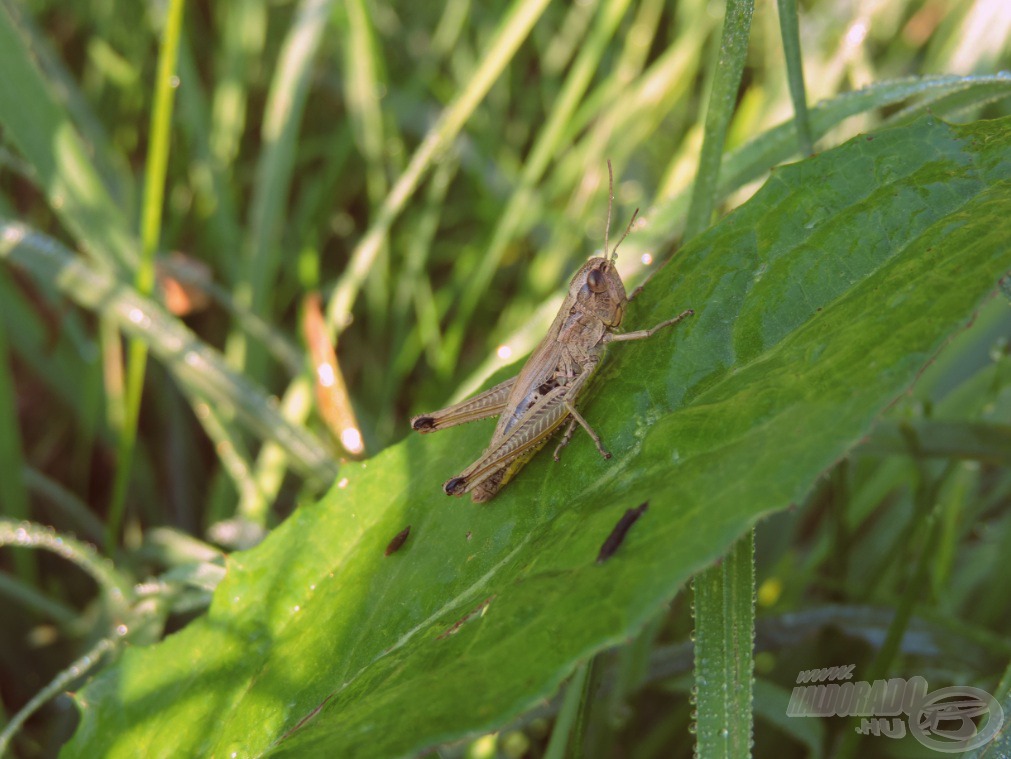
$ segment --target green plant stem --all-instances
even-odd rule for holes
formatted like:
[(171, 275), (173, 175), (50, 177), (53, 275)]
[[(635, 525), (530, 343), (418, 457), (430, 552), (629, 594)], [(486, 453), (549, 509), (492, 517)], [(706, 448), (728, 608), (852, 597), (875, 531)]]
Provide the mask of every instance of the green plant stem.
[(125, 617), (125, 611), (133, 595), (132, 586), (128, 579), (114, 568), (111, 562), (101, 556), (89, 545), (38, 524), (23, 521), (19, 522), (5, 518), (0, 518), (0, 546), (14, 546), (49, 551), (75, 564), (95, 580), (109, 606), (109, 617)]
[(720, 563), (697, 575), (693, 581), (695, 600), (695, 671), (697, 707), (697, 755), (704, 757), (750, 757), (752, 725), (754, 618), (754, 529), (734, 545)]
[(6, 755), (10, 741), (27, 719), (49, 700), (65, 690), (74, 682), (93, 669), (101, 662), (105, 655), (116, 648), (117, 639), (110, 637), (100, 639), (90, 650), (59, 673), (44, 687), (40, 690), (13, 716), (0, 733), (0, 755)]

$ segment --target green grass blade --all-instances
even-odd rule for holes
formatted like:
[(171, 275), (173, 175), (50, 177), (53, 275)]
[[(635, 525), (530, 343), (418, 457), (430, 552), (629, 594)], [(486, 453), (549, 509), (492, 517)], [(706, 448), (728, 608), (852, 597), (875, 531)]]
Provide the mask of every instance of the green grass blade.
[(797, 7), (797, 0), (778, 0), (777, 5), (791, 98), (793, 105), (799, 152), (803, 155), (811, 155), (814, 149), (808, 113), (807, 99), (801, 53)]
[(561, 707), (553, 728), (550, 740), (544, 755), (544, 759), (560, 759), (582, 755), (581, 743), (583, 736), (578, 730), (580, 713), (585, 709), (587, 700), (591, 697), (588, 691), (593, 660), (580, 664), (567, 684)]
[(727, 0), (719, 54), (706, 113), (705, 134), (690, 205), (685, 226), (685, 237), (689, 240), (709, 226), (716, 202), (721, 160), (723, 156), (727, 131), (734, 112), (748, 48), (754, 4), (754, 0)]
[(49, 84), (35, 65), (24, 39), (17, 28), (7, 2), (0, 6), (0, 71), (0, 119), (6, 138), (12, 141), (33, 169), (33, 178), (66, 228), (76, 236), (82, 247), (95, 261), (112, 270), (133, 270), (138, 259), (137, 243), (130, 234), (126, 218), (110, 196), (88, 156), (88, 151), (66, 111), (62, 109), (50, 91)]
[[(813, 140), (819, 139), (849, 117), (894, 105), (915, 97), (933, 98), (956, 92), (976, 103), (987, 102), (1002, 93), (1004, 97), (1011, 96), (1011, 75), (999, 74), (990, 76), (954, 76), (911, 78), (903, 80), (880, 82), (855, 92), (847, 93), (810, 108)], [(727, 154), (720, 171), (720, 188), (717, 198), (723, 199), (740, 187), (765, 175), (769, 170), (796, 155), (797, 149), (795, 125), (792, 120), (778, 125), (741, 147)], [(682, 235), (682, 220), (689, 203), (687, 193), (681, 193), (656, 206), (651, 213), (651, 225), (624, 243), (626, 255), (634, 260), (638, 251), (655, 249), (673, 243)]]
[[(503, 212), (480, 259), (477, 270), (468, 276), (450, 334), (451, 343), (444, 359), (449, 365), (454, 363), (466, 326), (471, 320), (475, 308), (486, 296), (487, 290), (498, 268), (507, 245), (528, 230), (533, 208), (538, 200), (535, 188), (543, 178), (555, 156), (565, 151), (565, 141), (576, 137), (567, 131), (600, 65), (608, 45), (629, 6), (627, 0), (608, 0), (597, 12), (594, 25), (581, 46), (558, 95), (551, 107), (547, 121), (539, 130), (534, 144)], [(600, 179), (603, 175), (603, 160), (598, 156), (591, 156), (599, 169), (589, 174)]]
[[(251, 205), (251, 216), (246, 243), (245, 275), (236, 288), (235, 299), (238, 305), (257, 314), (273, 312), (273, 286), (282, 258), (281, 232), (295, 161), (296, 141), (308, 94), (313, 62), (328, 19), (332, 0), (303, 0), (287, 36), (270, 88), (263, 125), (264, 150), (259, 160)], [(245, 368), (250, 377), (260, 377), (263, 372), (262, 351), (246, 345), (245, 335), (235, 333), (227, 351), (234, 366)]]
[(0, 257), (26, 269), (42, 282), (59, 289), (80, 305), (112, 318), (125, 333), (143, 337), (150, 349), (188, 390), (223, 408), (233, 408), (246, 427), (263, 439), (276, 442), (291, 458), (292, 465), (318, 487), (327, 486), (336, 477), (337, 467), (327, 447), (316, 436), (286, 420), (260, 386), (229, 368), (221, 355), (198, 338), (182, 322), (166, 313), (160, 306), (107, 275), (92, 269), (60, 244), (19, 224), (0, 220)]
[[(141, 224), (141, 253), (134, 279), (137, 292), (141, 297), (149, 298), (153, 292), (155, 281), (155, 257), (161, 237), (161, 225), (174, 95), (177, 80), (175, 71), (182, 26), (184, 0), (172, 0), (168, 8), (160, 49), (150, 130), (150, 140), (145, 171)], [(133, 337), (129, 342), (125, 398), (125, 416), (119, 432), (116, 469), (106, 524), (106, 550), (111, 554), (118, 539), (125, 510), (127, 490), (131, 475), (147, 359), (147, 344), (142, 340)]]
[(415, 151), (407, 167), (395, 183), (367, 232), (355, 247), (348, 266), (335, 286), (327, 306), (326, 316), (329, 329), (335, 333), (343, 330), (348, 323), (354, 301), (389, 232), (390, 227), (418, 186), (419, 182), (439, 153), (455, 139), (464, 125), (513, 56), (547, 6), (547, 0), (515, 0), (489, 42), (479, 65), (457, 96), (445, 109), (438, 120)]
[[(18, 409), (13, 372), (13, 364), (7, 339), (8, 320), (3, 303), (0, 303), (0, 459), (8, 468), (8, 475), (0, 478), (0, 500), (5, 515), (17, 520), (30, 519), (28, 494), (22, 477), (17, 475), (24, 469), (24, 460)], [(18, 577), (33, 586), (39, 577), (31, 556), (19, 552), (14, 559)]]

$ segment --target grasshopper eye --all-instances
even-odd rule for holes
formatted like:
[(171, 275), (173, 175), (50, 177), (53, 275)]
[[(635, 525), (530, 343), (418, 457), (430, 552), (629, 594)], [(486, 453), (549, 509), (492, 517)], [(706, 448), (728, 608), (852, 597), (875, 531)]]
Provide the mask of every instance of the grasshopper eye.
[(606, 288), (605, 278), (599, 269), (592, 269), (587, 276), (587, 285), (592, 292), (598, 293), (603, 292)]

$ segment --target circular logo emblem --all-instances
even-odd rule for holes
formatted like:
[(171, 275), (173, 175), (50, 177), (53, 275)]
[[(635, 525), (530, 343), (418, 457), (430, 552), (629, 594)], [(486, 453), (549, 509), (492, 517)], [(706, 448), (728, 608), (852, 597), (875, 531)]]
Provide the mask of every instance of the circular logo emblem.
[[(938, 689), (926, 695), (923, 700), (910, 711), (909, 730), (918, 742), (929, 749), (944, 753), (954, 753), (967, 751), (981, 747), (993, 739), (1003, 724), (1004, 716), (1001, 706), (993, 696), (980, 689), (967, 686), (955, 686)], [(985, 722), (980, 729), (972, 718), (985, 716)]]

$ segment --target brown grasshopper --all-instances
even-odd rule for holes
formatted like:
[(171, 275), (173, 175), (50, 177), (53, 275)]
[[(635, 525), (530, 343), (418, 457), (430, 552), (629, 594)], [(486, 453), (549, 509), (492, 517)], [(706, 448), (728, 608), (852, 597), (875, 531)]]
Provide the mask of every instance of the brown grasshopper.
[(607, 343), (643, 339), (694, 314), (692, 308), (649, 329), (617, 334), (628, 298), (615, 265), (617, 248), (632, 229), (638, 210), (633, 215), (623, 235), (607, 258), (614, 193), (611, 161), (607, 161), (610, 191), (603, 257), (591, 258), (582, 266), (571, 281), (566, 298), (545, 337), (523, 367), (519, 374), (469, 399), (438, 411), (411, 418), (412, 428), (424, 434), (498, 414), (499, 420), (489, 445), (480, 458), (459, 475), (448, 480), (443, 487), (447, 495), (462, 495), (471, 491), (473, 503), (489, 501), (524, 466), (566, 420), (570, 421), (554, 454), (554, 460), (571, 439), (577, 424), (587, 431), (605, 460), (611, 457), (600, 438), (575, 407), (575, 401), (598, 366)]

